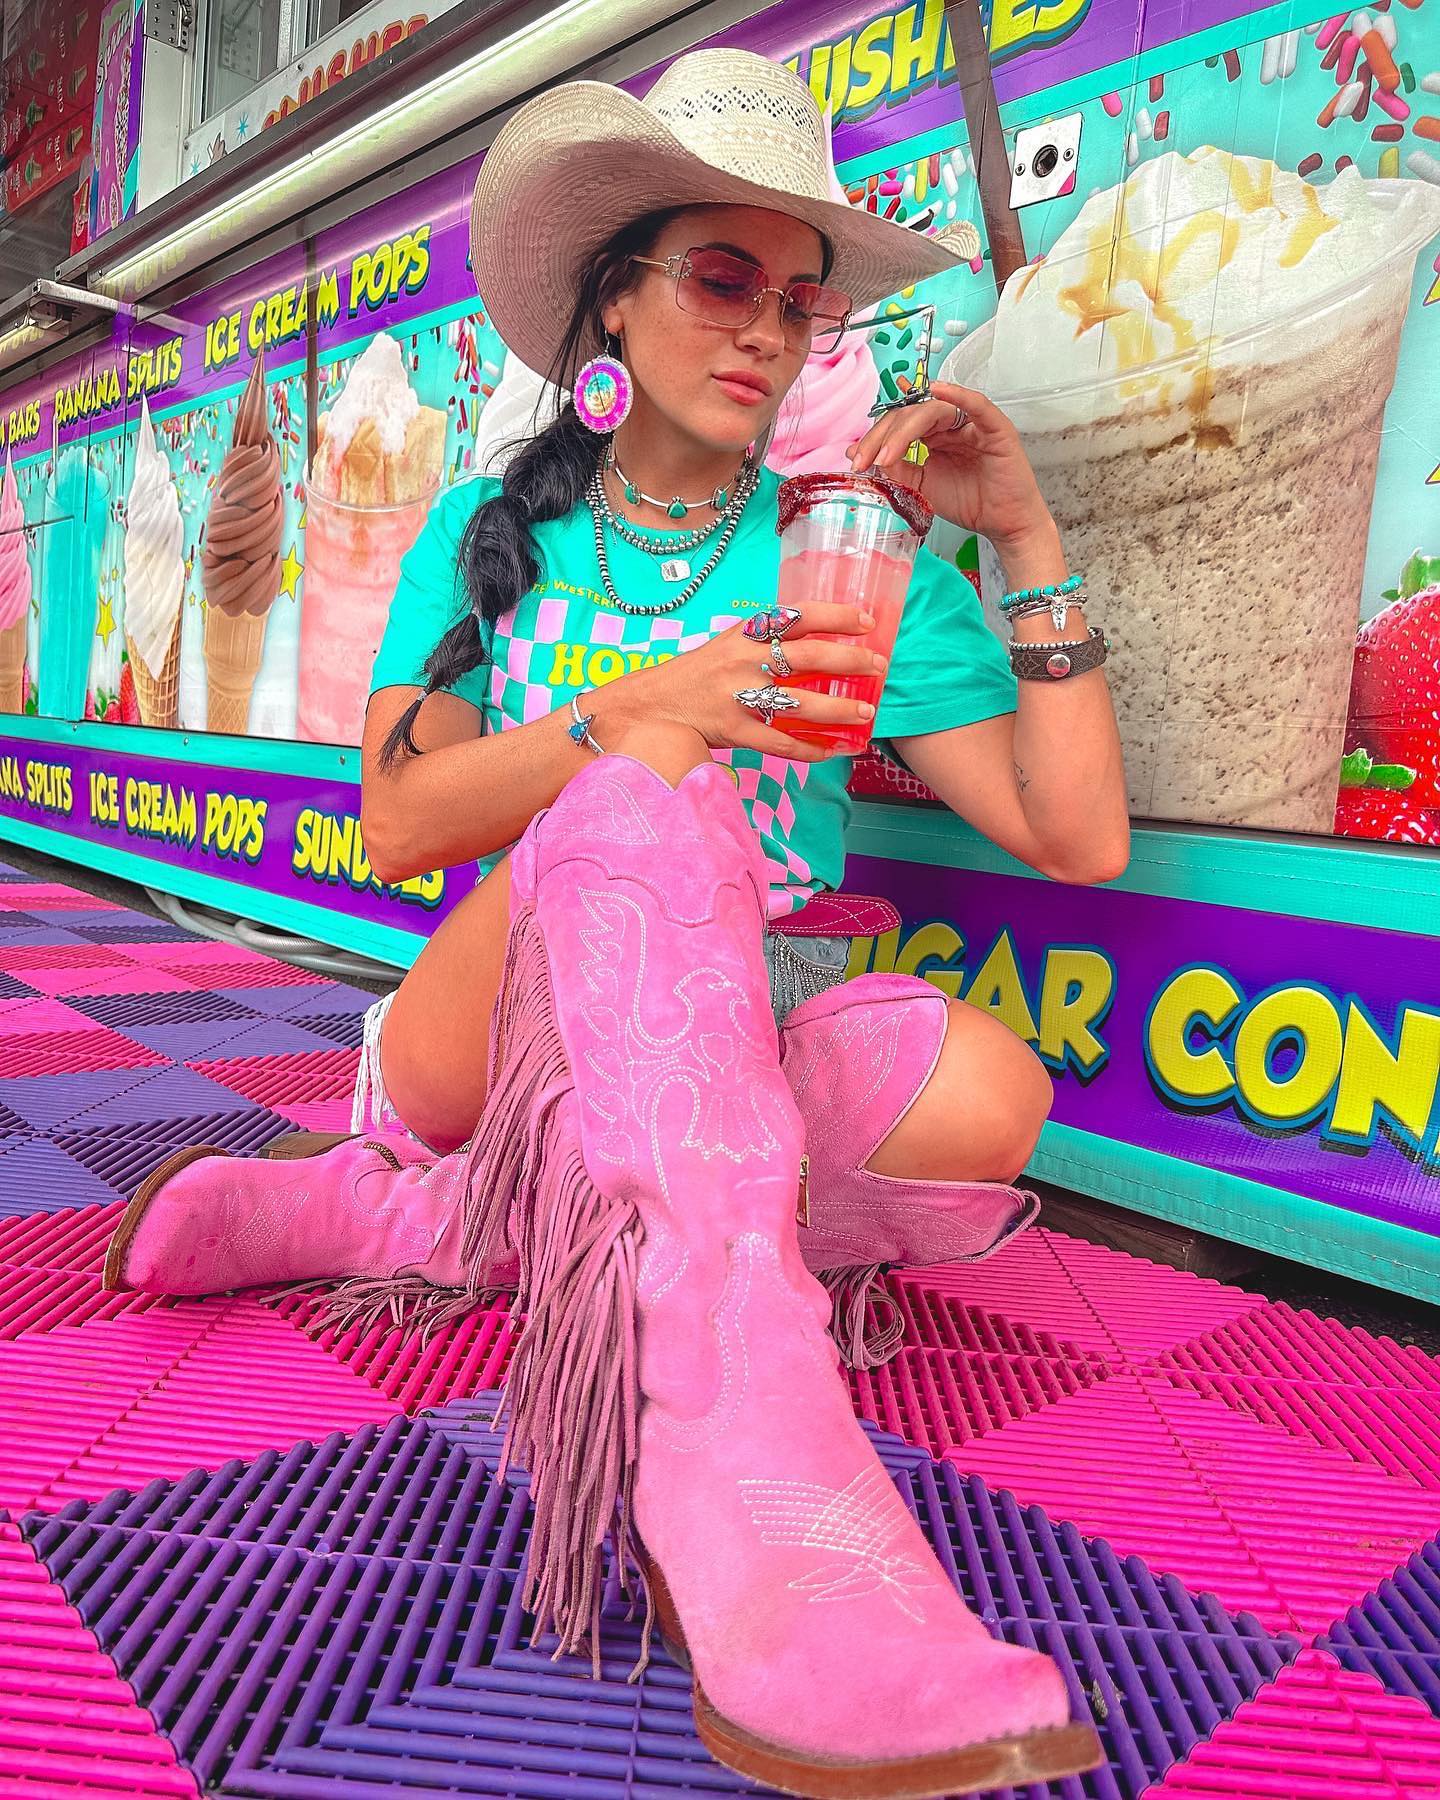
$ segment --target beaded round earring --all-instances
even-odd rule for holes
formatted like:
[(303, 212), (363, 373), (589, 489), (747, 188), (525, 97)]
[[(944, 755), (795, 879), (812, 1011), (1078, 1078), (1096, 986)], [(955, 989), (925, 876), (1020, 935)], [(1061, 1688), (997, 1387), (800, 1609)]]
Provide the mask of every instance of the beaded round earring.
[[(629, 372), (619, 358), (617, 341), (615, 354), (606, 353), (591, 359), (577, 373), (573, 395), (577, 416), (586, 428), (597, 434), (613, 433), (628, 415), (633, 401), (633, 383)], [(612, 339), (606, 333), (607, 346)]]

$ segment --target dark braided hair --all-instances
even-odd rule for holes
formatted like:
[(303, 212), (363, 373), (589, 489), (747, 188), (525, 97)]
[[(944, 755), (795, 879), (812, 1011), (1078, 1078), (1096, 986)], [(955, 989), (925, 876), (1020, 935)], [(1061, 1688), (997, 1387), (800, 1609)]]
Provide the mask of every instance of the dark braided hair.
[[(597, 438), (579, 420), (572, 401), (567, 401), (552, 420), (514, 456), (504, 471), (500, 493), (479, 505), (466, 526), (460, 545), (460, 564), (471, 603), (468, 613), (448, 630), (425, 664), (426, 686), (393, 726), (379, 753), (380, 768), (388, 769), (400, 753), (420, 754), (412, 733), (423, 701), (431, 693), (452, 688), (461, 677), (486, 663), (482, 624), (495, 625), (541, 577), (531, 527), (566, 515), (582, 501), (597, 461)], [(547, 378), (559, 389), (571, 389), (586, 347), (604, 339), (602, 309), (633, 286), (638, 278), (629, 259), (649, 253), (664, 227), (688, 207), (653, 210), (621, 228), (593, 254), (582, 273), (575, 306)], [(827, 278), (833, 258), (831, 243), (822, 235), (822, 281)]]

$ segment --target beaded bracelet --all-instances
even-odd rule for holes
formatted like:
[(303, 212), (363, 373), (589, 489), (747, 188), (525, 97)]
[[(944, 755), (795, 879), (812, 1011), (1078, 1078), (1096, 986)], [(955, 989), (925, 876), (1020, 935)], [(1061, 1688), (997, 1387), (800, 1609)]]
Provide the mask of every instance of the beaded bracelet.
[(1030, 600), (1046, 599), (1072, 594), (1083, 585), (1084, 577), (1080, 574), (1073, 574), (1061, 582), (1012, 591), (1002, 596), (1000, 607), (1003, 612), (1009, 612), (1012, 608)]
[(567, 727), (567, 732), (573, 742), (578, 746), (583, 745), (589, 748), (597, 755), (605, 753), (602, 747), (590, 733), (589, 728), (595, 717), (593, 713), (582, 715), (579, 709), (578, 695), (571, 700), (570, 707), (575, 723)]
[(1001, 615), (1013, 624), (1016, 619), (1048, 610), (1057, 633), (1065, 628), (1067, 607), (1071, 605), (1084, 606), (1084, 576), (1074, 573), (1063, 582), (1019, 590), (1004, 595), (1000, 602)]

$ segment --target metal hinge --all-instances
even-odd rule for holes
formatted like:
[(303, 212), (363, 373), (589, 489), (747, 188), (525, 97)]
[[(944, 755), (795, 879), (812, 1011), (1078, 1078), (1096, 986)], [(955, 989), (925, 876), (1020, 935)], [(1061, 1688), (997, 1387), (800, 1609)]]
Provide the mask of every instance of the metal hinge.
[(164, 44), (183, 53), (190, 51), (194, 19), (193, 0), (144, 0), (144, 38)]

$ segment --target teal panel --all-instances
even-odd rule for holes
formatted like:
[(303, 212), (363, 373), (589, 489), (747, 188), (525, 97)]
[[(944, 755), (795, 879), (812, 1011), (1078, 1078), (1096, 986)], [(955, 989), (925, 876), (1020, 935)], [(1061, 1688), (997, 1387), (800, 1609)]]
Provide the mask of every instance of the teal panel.
[(1440, 1236), (1430, 1236), (1198, 1164), (1048, 1121), (1028, 1168), (1032, 1177), (1225, 1239), (1345, 1275), (1432, 1303), (1440, 1302)]

